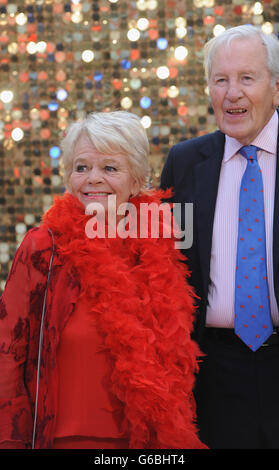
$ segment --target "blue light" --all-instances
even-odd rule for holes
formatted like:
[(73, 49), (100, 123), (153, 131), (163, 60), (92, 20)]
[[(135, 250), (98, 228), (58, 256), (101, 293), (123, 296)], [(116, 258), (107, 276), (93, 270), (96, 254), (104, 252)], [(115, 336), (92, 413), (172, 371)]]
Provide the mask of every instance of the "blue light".
[(101, 81), (103, 77), (103, 74), (100, 72), (95, 72), (93, 76), (94, 80), (97, 81)]
[(140, 106), (145, 109), (150, 107), (151, 103), (151, 99), (149, 97), (145, 96), (140, 99)]
[(60, 101), (64, 101), (68, 96), (68, 94), (66, 90), (64, 89), (59, 89), (56, 94), (57, 99)]
[(131, 62), (125, 59), (121, 61), (121, 64), (122, 68), (127, 70), (130, 69), (131, 65)]
[(29, 78), (32, 80), (36, 80), (37, 78), (37, 73), (35, 72), (30, 71), (29, 74)]
[(157, 47), (162, 50), (166, 49), (168, 46), (168, 42), (166, 38), (159, 38), (157, 41)]
[(55, 146), (54, 146), (50, 148), (49, 153), (50, 157), (54, 159), (60, 158), (59, 157), (61, 153), (61, 151), (59, 147)]
[(56, 102), (50, 102), (48, 105), (48, 109), (51, 111), (57, 111), (58, 107), (59, 109), (59, 104)]
[(27, 15), (28, 19), (28, 23), (34, 23), (35, 21), (34, 15), (32, 13), (28, 13)]

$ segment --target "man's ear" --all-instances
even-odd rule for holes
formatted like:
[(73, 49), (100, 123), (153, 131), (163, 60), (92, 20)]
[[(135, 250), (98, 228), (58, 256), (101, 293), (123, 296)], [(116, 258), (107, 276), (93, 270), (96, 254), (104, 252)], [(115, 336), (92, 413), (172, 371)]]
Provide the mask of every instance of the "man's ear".
[(274, 89), (273, 100), (273, 104), (274, 108), (278, 107), (279, 105), (279, 79), (278, 79), (275, 84)]

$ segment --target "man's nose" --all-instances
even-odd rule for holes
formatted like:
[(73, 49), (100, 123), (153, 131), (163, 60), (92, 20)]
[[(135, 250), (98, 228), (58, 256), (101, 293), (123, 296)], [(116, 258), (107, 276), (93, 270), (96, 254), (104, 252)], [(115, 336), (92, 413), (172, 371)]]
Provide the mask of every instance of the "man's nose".
[(228, 82), (228, 86), (226, 94), (227, 99), (231, 101), (236, 101), (243, 96), (242, 88), (240, 83), (236, 81), (231, 81), (233, 82)]

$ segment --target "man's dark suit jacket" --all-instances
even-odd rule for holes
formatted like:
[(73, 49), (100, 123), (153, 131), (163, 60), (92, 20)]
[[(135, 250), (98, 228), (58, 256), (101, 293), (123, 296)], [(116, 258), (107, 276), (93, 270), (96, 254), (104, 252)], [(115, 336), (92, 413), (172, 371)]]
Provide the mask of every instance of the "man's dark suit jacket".
[[(170, 187), (174, 189), (173, 201), (181, 203), (193, 203), (194, 218), (193, 237), (193, 243), (191, 247), (183, 252), (187, 258), (187, 263), (191, 272), (191, 277), (189, 281), (194, 287), (197, 294), (200, 298), (196, 325), (195, 338), (201, 344), (204, 329), (208, 291), (210, 279), (210, 265), (213, 225), (219, 178), (225, 143), (225, 135), (218, 130), (214, 133), (178, 143), (170, 151), (163, 170), (161, 180), (161, 187), (165, 189)], [(275, 195), (273, 237), (273, 254), (274, 286), (277, 303), (279, 306), (279, 166), (278, 162), (279, 151), (277, 146), (277, 161)]]

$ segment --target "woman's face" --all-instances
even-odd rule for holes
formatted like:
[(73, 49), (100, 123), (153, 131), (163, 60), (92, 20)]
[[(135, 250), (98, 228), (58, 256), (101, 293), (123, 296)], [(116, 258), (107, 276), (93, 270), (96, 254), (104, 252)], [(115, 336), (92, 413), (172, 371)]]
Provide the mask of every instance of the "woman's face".
[(108, 208), (108, 195), (116, 195), (116, 211), (120, 204), (127, 202), (131, 195), (135, 195), (137, 191), (137, 186), (136, 181), (130, 172), (127, 157), (123, 155), (106, 155), (98, 153), (91, 142), (88, 136), (84, 135), (80, 137), (75, 146), (75, 156), (73, 160), (73, 170), (70, 177), (70, 182), (71, 192), (85, 207), (92, 202), (97, 202), (102, 204), (107, 212)]

